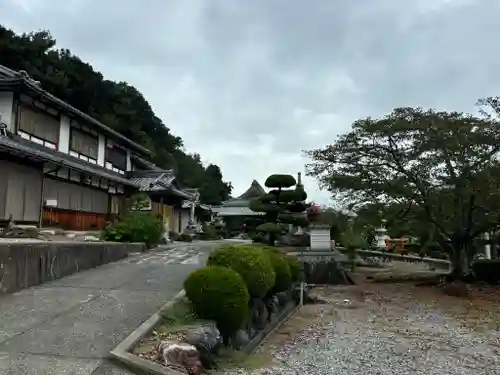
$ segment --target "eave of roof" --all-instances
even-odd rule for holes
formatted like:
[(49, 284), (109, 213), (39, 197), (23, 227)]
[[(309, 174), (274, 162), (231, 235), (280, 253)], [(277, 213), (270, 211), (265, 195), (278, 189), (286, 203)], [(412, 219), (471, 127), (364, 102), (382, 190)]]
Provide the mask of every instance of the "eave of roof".
[(249, 207), (249, 202), (251, 201), (237, 198), (235, 199), (234, 199), (222, 202), (221, 206), (226, 207)]
[(148, 170), (146, 171), (134, 171), (129, 174), (129, 180), (135, 184), (139, 189), (140, 191), (149, 192), (169, 192), (175, 195), (188, 199), (194, 199), (193, 195), (180, 189), (175, 186), (175, 176), (172, 170)]
[[(209, 205), (199, 203), (196, 207), (201, 209), (205, 211), (211, 211), (212, 209), (213, 208)], [(191, 203), (190, 201), (186, 201), (182, 203), (182, 208), (185, 209), (190, 209), (191, 207)]]
[(100, 166), (92, 164), (69, 155), (53, 150), (47, 148), (25, 140), (20, 137), (14, 136), (10, 137), (0, 137), (0, 148), (7, 149), (7, 150), (37, 159), (48, 162), (74, 170), (92, 175), (94, 175), (128, 186), (135, 186), (134, 183), (117, 173), (108, 170)]
[(213, 206), (212, 208), (212, 212), (216, 213), (221, 216), (260, 216), (265, 214), (261, 212), (255, 212), (251, 210), (247, 207), (235, 207)]
[(131, 159), (138, 164), (140, 164), (142, 167), (147, 168), (151, 170), (157, 170), (158, 168), (155, 164), (137, 155), (133, 154), (131, 154)]
[(193, 199), (193, 197), (192, 195), (174, 187), (173, 186), (170, 190), (177, 195), (183, 197), (187, 199)]
[(149, 150), (138, 144), (112, 129), (85, 113), (75, 108), (67, 103), (44, 90), (36, 84), (34, 80), (23, 78), (16, 77), (18, 78), (0, 78), (0, 91), (8, 89), (12, 89), (19, 88), (24, 89), (31, 93), (33, 93), (42, 97), (48, 101), (53, 105), (74, 115), (90, 123), (109, 135), (122, 141), (126, 145), (130, 147), (130, 148), (143, 154), (151, 156), (153, 153)]

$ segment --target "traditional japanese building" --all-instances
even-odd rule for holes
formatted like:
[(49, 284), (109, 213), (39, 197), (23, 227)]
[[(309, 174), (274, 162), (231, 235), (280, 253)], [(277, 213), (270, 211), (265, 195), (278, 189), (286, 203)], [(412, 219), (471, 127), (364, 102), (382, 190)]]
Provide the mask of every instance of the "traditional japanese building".
[(253, 180), (249, 188), (240, 196), (223, 202), (220, 206), (212, 206), (212, 213), (218, 215), (224, 220), (227, 229), (231, 232), (238, 232), (249, 226), (251, 227), (255, 226), (256, 219), (264, 213), (252, 211), (249, 207), (250, 200), (258, 197), (266, 193), (263, 187), (255, 180)]
[(147, 193), (158, 206), (158, 213), (166, 218), (173, 216), (173, 206), (181, 207), (184, 200), (193, 199), (193, 195), (179, 188), (171, 171), (163, 171), (147, 160), (152, 156), (151, 152), (86, 114), (47, 92), (25, 72), (19, 72), (0, 66), (0, 222), (12, 219), (18, 223), (42, 226), (59, 226), (65, 229), (79, 230), (102, 229), (106, 223), (121, 212), (125, 196), (141, 191)]
[(236, 198), (231, 199), (223, 202), (220, 206), (216, 206), (212, 207), (212, 212), (217, 214), (222, 217), (227, 217), (238, 216), (242, 217), (253, 216), (261, 215), (263, 213), (259, 213), (252, 211), (249, 207), (249, 203), (251, 199), (259, 197), (267, 192), (264, 189), (257, 180), (253, 180), (250, 186), (243, 194)]

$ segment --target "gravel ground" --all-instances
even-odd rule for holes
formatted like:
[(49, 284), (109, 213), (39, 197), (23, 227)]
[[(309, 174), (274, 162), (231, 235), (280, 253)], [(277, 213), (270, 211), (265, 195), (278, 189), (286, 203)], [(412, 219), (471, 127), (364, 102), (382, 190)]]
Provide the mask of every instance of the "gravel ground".
[(325, 288), (318, 291), (329, 303), (322, 305), (306, 306), (273, 335), (261, 349), (261, 353), (273, 353), (263, 370), (233, 370), (225, 374), (258, 375), (303, 375), (344, 374), (349, 375), (420, 374), (431, 375), (494, 374), (500, 372), (500, 353), (498, 301), (494, 302), (481, 300), (464, 302), (441, 294), (429, 288), (416, 288), (410, 285), (369, 285)]

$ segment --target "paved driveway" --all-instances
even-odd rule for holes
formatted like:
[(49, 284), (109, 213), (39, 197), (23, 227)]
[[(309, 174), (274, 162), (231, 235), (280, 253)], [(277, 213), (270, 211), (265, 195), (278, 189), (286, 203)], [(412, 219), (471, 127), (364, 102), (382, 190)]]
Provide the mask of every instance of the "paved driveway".
[(121, 261), (78, 273), (52, 282), (0, 298), (0, 375), (56, 375), (79, 374), (107, 375), (130, 374), (119, 369), (103, 360), (113, 348), (160, 307), (179, 292), (188, 273), (204, 264), (210, 251), (217, 243), (199, 243), (155, 250), (148, 253), (135, 255)]

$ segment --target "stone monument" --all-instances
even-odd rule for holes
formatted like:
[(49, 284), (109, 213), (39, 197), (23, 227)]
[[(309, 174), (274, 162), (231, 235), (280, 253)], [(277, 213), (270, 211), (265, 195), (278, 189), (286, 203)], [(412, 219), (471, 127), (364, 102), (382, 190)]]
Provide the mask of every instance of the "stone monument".
[(323, 250), (330, 251), (331, 247), (330, 226), (322, 224), (312, 224), (310, 227), (310, 250), (313, 251)]
[(386, 250), (387, 246), (386, 241), (389, 237), (387, 234), (387, 230), (385, 227), (387, 220), (383, 219), (380, 228), (375, 229), (375, 234), (376, 232), (375, 239), (376, 243), (375, 245), (377, 249), (382, 250)]
[(163, 238), (165, 242), (166, 243), (170, 242), (169, 234), (169, 230), (170, 230), (168, 218), (167, 219), (165, 216), (163, 226), (164, 224), (164, 229)]
[(484, 255), (486, 259), (491, 259), (491, 245), (489, 241), (490, 241), (491, 237), (489, 232), (485, 232), (484, 235), (485, 244), (484, 249)]
[(195, 215), (195, 210), (196, 208), (199, 204), (200, 195), (197, 189), (194, 194), (194, 198), (190, 201), (190, 218), (187, 225), (186, 230), (187, 232), (191, 234), (195, 234), (197, 230)]

